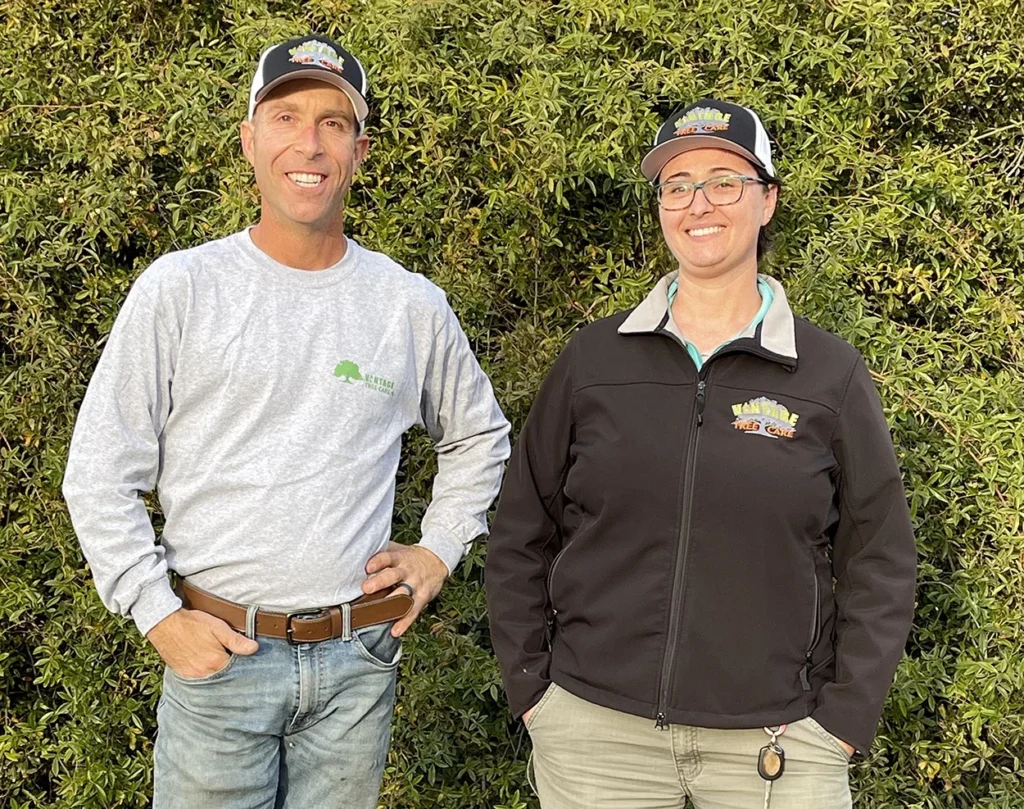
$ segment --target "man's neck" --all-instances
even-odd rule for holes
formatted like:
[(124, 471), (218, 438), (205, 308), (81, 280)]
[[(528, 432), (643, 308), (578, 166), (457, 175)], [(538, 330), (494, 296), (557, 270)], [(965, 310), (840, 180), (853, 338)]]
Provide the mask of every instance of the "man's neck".
[(757, 286), (756, 264), (749, 268), (739, 269), (726, 275), (711, 279), (694, 278), (683, 272), (679, 272), (677, 292), (671, 308), (673, 319), (683, 335), (701, 351), (711, 349), (730, 338), (750, 323), (760, 309), (762, 302)]
[(347, 240), (343, 231), (343, 223), (339, 221), (335, 227), (327, 228), (286, 227), (264, 216), (250, 231), (251, 239), (258, 249), (276, 261), (292, 268), (313, 271), (322, 270), (332, 266), (341, 260), (347, 252)]

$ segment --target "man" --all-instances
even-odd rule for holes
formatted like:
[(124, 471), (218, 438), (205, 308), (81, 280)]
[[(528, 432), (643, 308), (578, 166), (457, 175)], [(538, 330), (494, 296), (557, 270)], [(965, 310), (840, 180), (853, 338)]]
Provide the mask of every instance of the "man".
[[(158, 807), (373, 808), (386, 756), (401, 636), (439, 590), (471, 541), (486, 532), (485, 512), (496, 494), (508, 451), (508, 425), (443, 293), (431, 283), (343, 235), (344, 198), (368, 146), (365, 72), (356, 59), (326, 37), (308, 36), (270, 47), (262, 56), (251, 88), (249, 118), (241, 126), (242, 146), (261, 192), (261, 218), (254, 228), (160, 258), (140, 276), (124, 304), (87, 392), (74, 433), (63, 490), (104, 604), (132, 618), (167, 663), (158, 715), (154, 805)], [(423, 424), (437, 443), (438, 473), (417, 546), (388, 542), (402, 436), (415, 423)], [(158, 543), (140, 495), (156, 487), (167, 521)], [(181, 578), (173, 590), (168, 571)]]

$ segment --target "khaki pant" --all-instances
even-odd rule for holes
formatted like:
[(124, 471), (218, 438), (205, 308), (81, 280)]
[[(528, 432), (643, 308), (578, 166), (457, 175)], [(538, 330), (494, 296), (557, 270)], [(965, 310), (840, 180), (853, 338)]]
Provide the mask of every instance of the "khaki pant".
[(769, 786), (757, 773), (758, 752), (770, 740), (762, 729), (723, 730), (676, 725), (659, 732), (652, 720), (594, 705), (553, 684), (531, 714), (528, 729), (534, 745), (532, 760), (536, 789), (543, 809), (682, 809), (690, 800), (696, 809), (848, 809), (852, 806), (848, 777), (848, 757), (838, 741), (809, 717), (789, 725), (778, 741), (785, 754), (785, 773)]

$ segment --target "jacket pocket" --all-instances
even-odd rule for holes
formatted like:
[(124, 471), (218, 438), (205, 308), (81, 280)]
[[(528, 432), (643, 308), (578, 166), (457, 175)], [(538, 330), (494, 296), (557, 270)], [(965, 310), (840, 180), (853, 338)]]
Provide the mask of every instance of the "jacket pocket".
[(563, 548), (558, 552), (552, 561), (547, 574), (546, 583), (549, 603), (551, 604), (553, 613), (557, 615), (557, 605), (554, 599), (554, 585), (558, 568), (563, 561), (567, 553), (576, 543), (581, 537), (581, 536), (593, 522), (593, 518), (586, 515), (582, 517), (579, 525)]
[(836, 658), (835, 652), (833, 650), (823, 659), (811, 667), (808, 672), (809, 679), (813, 679), (817, 675), (832, 665)]
[(560, 550), (553, 560), (547, 574), (547, 588), (549, 600), (554, 605), (553, 592), (553, 584), (556, 570), (571, 545), (571, 543)]
[(810, 678), (811, 673), (829, 661), (824, 661), (816, 665), (812, 665), (813, 653), (820, 640), (821, 634), (821, 586), (817, 571), (817, 561), (812, 548), (811, 555), (811, 568), (813, 584), (813, 606), (809, 634), (809, 638), (805, 653), (805, 659), (800, 671), (800, 682), (803, 690), (808, 692), (812, 689)]

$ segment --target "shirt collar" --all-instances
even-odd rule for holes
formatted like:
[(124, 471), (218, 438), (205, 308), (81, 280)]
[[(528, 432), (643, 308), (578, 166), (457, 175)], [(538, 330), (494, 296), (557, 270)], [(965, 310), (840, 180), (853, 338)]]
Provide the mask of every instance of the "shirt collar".
[[(759, 324), (756, 319), (736, 339), (747, 338), (757, 339), (761, 347), (771, 353), (790, 360), (797, 360), (794, 317), (782, 285), (773, 278), (758, 274), (758, 281), (766, 283), (772, 292), (772, 299)], [(620, 334), (654, 333), (664, 328), (668, 320), (669, 288), (678, 278), (678, 270), (663, 276), (642, 303), (634, 309), (618, 328)]]

